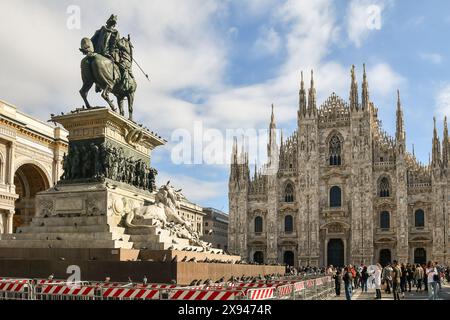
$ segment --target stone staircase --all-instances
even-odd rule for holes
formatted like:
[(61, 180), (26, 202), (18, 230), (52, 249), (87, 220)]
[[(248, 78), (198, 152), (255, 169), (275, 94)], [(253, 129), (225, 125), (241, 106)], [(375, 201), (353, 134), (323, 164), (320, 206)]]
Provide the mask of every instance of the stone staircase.
[(139, 219), (133, 223), (149, 227), (128, 227), (126, 228), (117, 226), (119, 218), (112, 216), (64, 216), (56, 217), (35, 217), (29, 226), (19, 227), (14, 234), (5, 234), (1, 235), (0, 248), (109, 248), (116, 249), (121, 248), (126, 249), (169, 250), (186, 250), (194, 252), (200, 252), (204, 250), (200, 247), (190, 245), (188, 239), (182, 239), (170, 234), (170, 231), (154, 225), (157, 222), (153, 219)]
[(115, 226), (117, 223), (115, 217), (99, 216), (79, 216), (75, 217), (37, 217), (33, 218), (31, 225), (18, 228), (15, 234), (3, 234), (0, 243), (0, 248), (100, 248), (117, 248), (130, 249), (134, 246), (130, 241), (130, 236), (124, 233), (125, 229), (120, 227)]
[(172, 250), (181, 250), (185, 249), (196, 250), (200, 250), (200, 247), (190, 245), (188, 239), (182, 239), (170, 234), (170, 231), (153, 225), (156, 221), (152, 219), (139, 219), (136, 223), (136, 220), (132, 223), (149, 226), (147, 227), (127, 227), (125, 230), (125, 234), (130, 235), (130, 241), (133, 242), (133, 248), (136, 249), (163, 250), (171, 249)]

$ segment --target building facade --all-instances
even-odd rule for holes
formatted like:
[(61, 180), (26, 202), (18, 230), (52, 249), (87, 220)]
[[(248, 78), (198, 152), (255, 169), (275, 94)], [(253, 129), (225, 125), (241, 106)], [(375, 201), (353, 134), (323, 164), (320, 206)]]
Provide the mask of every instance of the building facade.
[(21, 112), (14, 106), (0, 100), (0, 233), (13, 233), (16, 228), (29, 223), (35, 212), (35, 196), (37, 192), (45, 190), (54, 185), (62, 174), (62, 159), (67, 150), (67, 131), (59, 127), (53, 126), (35, 119)]
[(203, 211), (205, 214), (203, 221), (204, 230), (202, 239), (207, 242), (212, 243), (212, 247), (227, 250), (228, 248), (228, 215), (219, 210), (212, 208), (203, 208)]
[(449, 141), (447, 123), (445, 118), (442, 143), (434, 125), (431, 159), (427, 165), (419, 163), (414, 154), (407, 151), (405, 129), (402, 107), (399, 93), (396, 111), (396, 137), (390, 137), (381, 127), (376, 108), (369, 98), (369, 85), (364, 67), (361, 98), (360, 97), (353, 67), (351, 73), (350, 99), (346, 102), (333, 93), (320, 107), (316, 107), (316, 94), (312, 72), (310, 88), (306, 93), (302, 74), (300, 87), (297, 130), (289, 137), (278, 144), (275, 118), (272, 110), (268, 148), (268, 163), (251, 175), (246, 151), (238, 152), (237, 141), (233, 149), (229, 185), (229, 250), (252, 261), (267, 262), (282, 262), (292, 265), (343, 265), (347, 263), (386, 263), (395, 259), (406, 262), (423, 262), (430, 259), (450, 263), (449, 208)]
[(203, 233), (203, 221), (205, 214), (202, 207), (197, 204), (191, 202), (183, 196), (180, 200), (180, 206), (178, 210), (179, 215), (189, 222), (192, 226), (193, 230), (197, 232), (201, 236)]

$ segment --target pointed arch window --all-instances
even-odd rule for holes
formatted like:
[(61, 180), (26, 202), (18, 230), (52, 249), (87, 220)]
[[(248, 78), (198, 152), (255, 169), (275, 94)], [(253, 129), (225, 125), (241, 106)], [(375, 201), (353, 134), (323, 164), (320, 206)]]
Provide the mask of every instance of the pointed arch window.
[(284, 197), (285, 202), (290, 203), (294, 202), (294, 188), (292, 184), (290, 183), (288, 183), (285, 188)]
[(421, 209), (419, 209), (415, 211), (415, 227), (418, 228), (423, 228), (425, 225), (425, 220), (424, 211)]
[(284, 231), (288, 233), (293, 232), (293, 217), (291, 215), (287, 215), (286, 217), (285, 215), (284, 224), (285, 229)]
[(390, 185), (389, 180), (387, 177), (383, 177), (380, 181), (379, 186), (379, 196), (382, 197), (390, 197)]
[(340, 166), (341, 164), (341, 142), (338, 136), (337, 135), (333, 135), (330, 140), (329, 145), (329, 164), (332, 166)]
[(382, 211), (380, 214), (380, 228), (386, 230), (390, 229), (390, 213), (386, 211)]
[(341, 188), (337, 186), (333, 186), (330, 190), (329, 195), (330, 208), (337, 208), (341, 207), (342, 200), (341, 189)]
[(262, 217), (258, 216), (256, 216), (254, 222), (254, 227), (255, 233), (262, 233), (263, 231), (263, 221)]

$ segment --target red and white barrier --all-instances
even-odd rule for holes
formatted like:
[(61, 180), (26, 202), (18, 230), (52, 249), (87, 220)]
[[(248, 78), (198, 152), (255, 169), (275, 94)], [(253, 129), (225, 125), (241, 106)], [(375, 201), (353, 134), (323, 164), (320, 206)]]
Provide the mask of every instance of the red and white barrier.
[(280, 297), (284, 297), (292, 295), (294, 288), (294, 286), (290, 284), (286, 285), (278, 286), (277, 289), (277, 296)]
[(247, 291), (247, 298), (251, 300), (263, 300), (272, 299), (274, 298), (275, 288), (273, 287), (271, 288), (265, 288), (251, 289)]
[(310, 288), (314, 287), (315, 283), (315, 280), (313, 279), (311, 280), (306, 280), (305, 283), (306, 288), (310, 289)]
[(135, 299), (141, 299), (145, 300), (158, 299), (160, 298), (159, 290), (155, 289), (135, 288), (120, 288), (116, 287), (114, 288), (110, 288), (106, 289), (103, 293), (103, 298), (107, 298), (128, 299), (132, 300)]
[(238, 290), (198, 290), (187, 289), (183, 290), (172, 290), (169, 294), (169, 300), (235, 300), (237, 297), (242, 295), (242, 292)]
[(27, 282), (25, 282), (21, 280), (16, 280), (12, 281), (0, 281), (0, 291), (13, 292), (24, 292)]
[(95, 288), (91, 286), (91, 287), (80, 286), (72, 285), (74, 286), (60, 285), (42, 285), (40, 294), (45, 295), (61, 295), (68, 296), (66, 295), (74, 296), (78, 296), (93, 297), (95, 294)]
[(305, 289), (305, 282), (303, 281), (299, 282), (294, 283), (294, 291), (297, 292), (301, 291)]

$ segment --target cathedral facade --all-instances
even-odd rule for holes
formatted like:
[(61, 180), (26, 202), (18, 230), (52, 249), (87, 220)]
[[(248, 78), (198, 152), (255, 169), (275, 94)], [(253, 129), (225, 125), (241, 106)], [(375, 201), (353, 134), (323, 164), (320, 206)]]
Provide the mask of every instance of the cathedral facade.
[(364, 67), (361, 97), (360, 97), (353, 66), (351, 73), (350, 97), (347, 102), (333, 93), (319, 108), (316, 104), (316, 94), (312, 72), (310, 88), (306, 91), (302, 75), (299, 94), (298, 123), (297, 130), (289, 137), (278, 142), (275, 118), (272, 110), (268, 148), (268, 163), (251, 175), (246, 151), (238, 152), (237, 141), (233, 148), (229, 182), (229, 225), (228, 248), (231, 253), (238, 254), (250, 261), (269, 263), (285, 263), (291, 265), (337, 265), (381, 262), (385, 264), (393, 260), (422, 263), (429, 260), (450, 263), (449, 226), (450, 199), (449, 186), (449, 141), (447, 123), (445, 118), (442, 143), (436, 129), (436, 119), (433, 133), (431, 158), (428, 165), (421, 164), (413, 153), (407, 151), (404, 119), (399, 93), (396, 111), (396, 137), (390, 137), (381, 127), (376, 108), (370, 99), (368, 81)]

